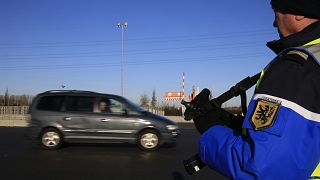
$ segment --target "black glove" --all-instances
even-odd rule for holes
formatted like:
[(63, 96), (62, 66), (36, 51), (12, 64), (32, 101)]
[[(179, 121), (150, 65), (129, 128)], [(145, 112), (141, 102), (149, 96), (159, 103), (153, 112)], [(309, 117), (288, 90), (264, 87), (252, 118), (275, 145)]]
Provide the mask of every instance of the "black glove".
[[(210, 100), (210, 90), (206, 89), (203, 89), (195, 98), (191, 103), (193, 105), (193, 109), (189, 108), (186, 109), (185, 114), (185, 115), (189, 115), (192, 114), (194, 123), (196, 128), (201, 134), (208, 130), (211, 127), (216, 125), (220, 125), (227, 126), (236, 130), (241, 131), (243, 122), (243, 117), (241, 116), (236, 116), (221, 108), (221, 105), (214, 103), (213, 102), (212, 110), (209, 110), (211, 111), (205, 113), (200, 111), (206, 104), (211, 103)], [(196, 110), (198, 112), (192, 112)]]

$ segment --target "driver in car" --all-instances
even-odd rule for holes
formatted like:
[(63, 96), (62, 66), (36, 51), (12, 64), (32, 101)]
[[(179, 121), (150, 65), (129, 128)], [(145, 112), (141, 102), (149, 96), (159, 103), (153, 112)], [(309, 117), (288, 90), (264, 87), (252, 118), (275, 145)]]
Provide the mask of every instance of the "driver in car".
[(110, 101), (108, 99), (104, 99), (100, 101), (99, 105), (99, 109), (101, 113), (111, 113), (110, 106), (109, 107), (110, 103)]

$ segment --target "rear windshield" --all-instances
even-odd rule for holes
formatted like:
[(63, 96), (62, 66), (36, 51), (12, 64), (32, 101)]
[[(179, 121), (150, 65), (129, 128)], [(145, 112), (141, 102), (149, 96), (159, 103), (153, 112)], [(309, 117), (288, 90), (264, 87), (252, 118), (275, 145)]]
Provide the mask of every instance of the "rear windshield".
[(56, 111), (60, 111), (64, 100), (65, 98), (65, 96), (44, 96), (46, 97), (42, 97), (39, 101), (37, 108), (40, 110)]

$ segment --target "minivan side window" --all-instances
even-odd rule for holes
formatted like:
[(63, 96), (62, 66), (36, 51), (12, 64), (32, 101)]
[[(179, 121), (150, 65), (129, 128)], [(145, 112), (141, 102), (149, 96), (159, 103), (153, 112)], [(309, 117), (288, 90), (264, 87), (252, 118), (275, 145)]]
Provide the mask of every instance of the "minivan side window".
[(119, 101), (114, 99), (108, 98), (103, 98), (99, 101), (98, 102), (98, 112), (100, 113), (117, 114), (123, 114), (124, 112), (125, 105)]
[(110, 99), (110, 109), (113, 114), (123, 114), (124, 112), (125, 105), (122, 103), (116, 100), (112, 99)]
[(37, 109), (41, 110), (50, 111), (60, 111), (65, 97), (66, 96), (45, 96), (40, 99), (38, 105), (37, 104)]
[(87, 112), (93, 112), (94, 97), (78, 96), (68, 96), (66, 100), (65, 109), (67, 111)]

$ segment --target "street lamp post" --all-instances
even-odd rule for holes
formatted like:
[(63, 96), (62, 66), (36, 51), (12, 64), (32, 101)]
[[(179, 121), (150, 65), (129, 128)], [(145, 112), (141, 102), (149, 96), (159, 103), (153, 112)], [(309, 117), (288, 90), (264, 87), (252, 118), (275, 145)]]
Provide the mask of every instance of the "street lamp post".
[(124, 69), (123, 65), (124, 67), (124, 29), (128, 27), (128, 23), (126, 22), (122, 23), (118, 22), (117, 25), (118, 28), (121, 28), (122, 42), (122, 48), (121, 63), (121, 96), (125, 95), (124, 94)]

